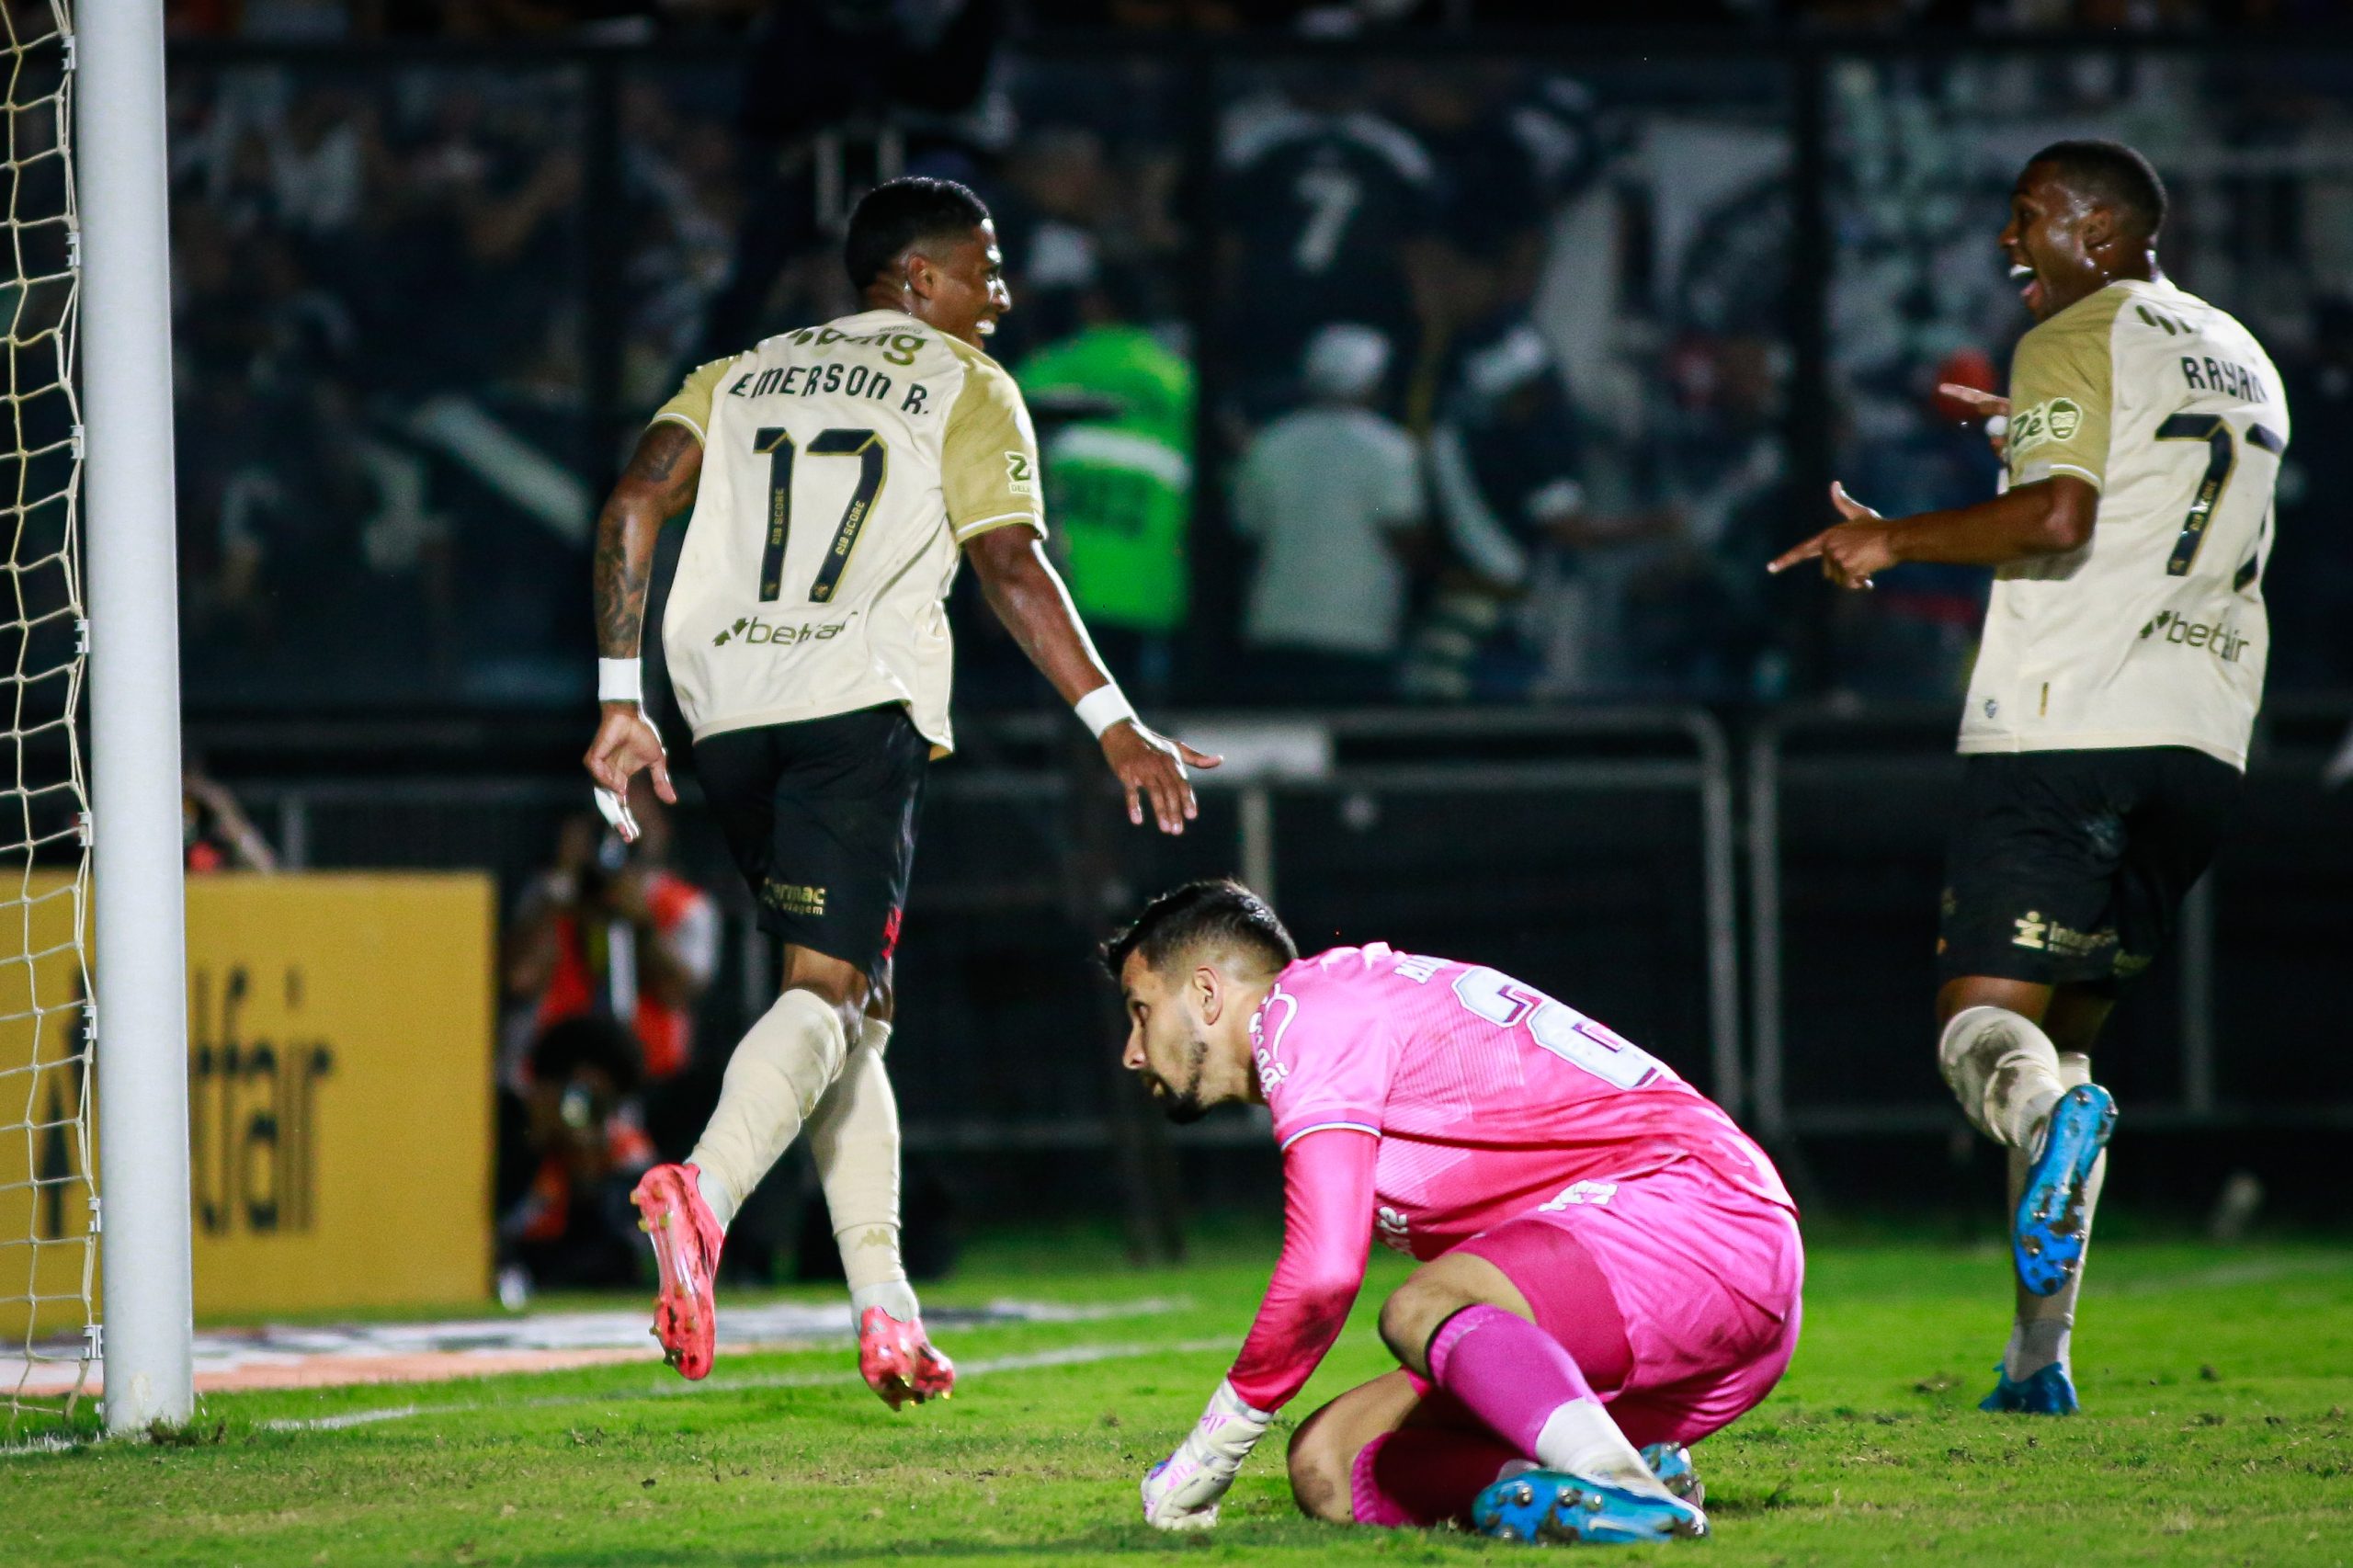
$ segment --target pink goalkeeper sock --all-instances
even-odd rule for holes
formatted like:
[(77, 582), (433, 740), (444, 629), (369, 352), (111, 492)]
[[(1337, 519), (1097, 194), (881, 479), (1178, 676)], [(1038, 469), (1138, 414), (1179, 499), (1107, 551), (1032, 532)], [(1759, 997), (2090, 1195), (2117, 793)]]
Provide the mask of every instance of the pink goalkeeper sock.
[(1494, 1305), (1468, 1307), (1445, 1322), (1432, 1340), (1427, 1356), (1431, 1380), (1471, 1409), (1487, 1426), (1523, 1455), (1536, 1459), (1539, 1437), (1554, 1413), (1573, 1400), (1594, 1401), (1594, 1392), (1573, 1358), (1557, 1342), (1534, 1324)]

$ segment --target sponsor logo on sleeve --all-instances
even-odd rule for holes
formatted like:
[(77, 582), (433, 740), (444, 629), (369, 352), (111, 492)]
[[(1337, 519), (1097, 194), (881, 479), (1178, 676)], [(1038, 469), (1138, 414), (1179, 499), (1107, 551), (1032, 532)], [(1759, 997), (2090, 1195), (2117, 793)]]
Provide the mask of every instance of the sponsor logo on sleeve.
[(1034, 495), (1037, 492), (1034, 464), (1029, 453), (1008, 450), (1004, 453), (1006, 466), (1006, 488), (1010, 494), (1020, 495)]
[(2006, 439), (2008, 453), (2014, 458), (2051, 441), (2063, 442), (2073, 438), (2083, 425), (2084, 412), (2080, 404), (2068, 398), (2059, 396), (2012, 415)]

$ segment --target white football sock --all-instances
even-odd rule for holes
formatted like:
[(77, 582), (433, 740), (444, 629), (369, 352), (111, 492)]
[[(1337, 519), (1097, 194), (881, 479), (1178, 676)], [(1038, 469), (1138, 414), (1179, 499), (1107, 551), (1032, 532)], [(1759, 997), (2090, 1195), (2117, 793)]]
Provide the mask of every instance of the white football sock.
[(721, 1098), (689, 1159), (700, 1171), (699, 1190), (723, 1230), (746, 1197), (787, 1149), (841, 1069), (845, 1054), (844, 1030), (835, 1009), (810, 990), (788, 989), (741, 1040), (724, 1071)]
[[(2052, 1364), (2069, 1369), (2072, 1326), (2084, 1268), (2080, 1267), (2062, 1289), (2047, 1297), (2035, 1296), (2021, 1285), (2017, 1288), (2014, 1327), (2004, 1354), (2003, 1374), (2017, 1382)], [(2108, 1157), (2103, 1151), (2087, 1176), (2084, 1191), (2086, 1261), (2089, 1233), (2104, 1180)], [(2062, 1052), (2058, 1057), (2061, 1084), (2067, 1090), (2091, 1081), (2090, 1062), (2083, 1052)], [(2030, 1159), (2025, 1151), (2012, 1150), (2009, 1161), (2009, 1196), (2013, 1212), (2023, 1191)]]
[(1944, 1075), (1970, 1120), (1987, 1135), (2013, 1148), (2032, 1152), (2051, 1111), (2063, 1091), (2057, 1050), (2039, 1026), (2011, 1010), (1994, 1006), (1976, 1006), (1961, 1010), (1948, 1024), (1939, 1041), (1939, 1062)]
[(1535, 1445), (1537, 1460), (1543, 1468), (1608, 1482), (1645, 1495), (1672, 1499), (1672, 1494), (1654, 1475), (1598, 1401), (1580, 1396), (1557, 1406), (1540, 1429)]
[(843, 1071), (809, 1119), (811, 1150), (823, 1187), (857, 1315), (876, 1305), (902, 1322), (914, 1320), (919, 1310), (901, 1258), (901, 1136), (895, 1099), (884, 1062), (892, 1025), (870, 1017), (864, 1021), (858, 1044), (850, 1051)]

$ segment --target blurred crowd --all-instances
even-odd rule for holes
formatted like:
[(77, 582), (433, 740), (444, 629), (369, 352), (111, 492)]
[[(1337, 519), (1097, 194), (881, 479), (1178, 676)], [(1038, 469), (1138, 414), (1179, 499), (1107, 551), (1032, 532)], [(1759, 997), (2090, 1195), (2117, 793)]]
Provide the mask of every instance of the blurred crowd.
[[(968, 179), (997, 211), (1018, 306), (991, 347), (1023, 381), (1044, 441), (1054, 549), (1123, 679), (1148, 699), (1213, 703), (1683, 697), (1747, 701), (1833, 684), (1872, 697), (1946, 695), (1972, 654), (1982, 574), (1912, 571), (1864, 603), (1768, 595), (1758, 563), (1818, 517), (1791, 437), (1825, 426), (1839, 477), (1882, 509), (1907, 510), (1984, 493), (1994, 462), (1936, 383), (1996, 384), (2023, 320), (1991, 244), (2016, 162), (2044, 140), (2097, 127), (2143, 142), (2177, 185), (2167, 265), (2255, 324), (2287, 373), (2300, 426), (2281, 498), (2283, 540), (2331, 488), (2353, 358), (2346, 74), (2326, 53), (1859, 55), (1827, 66), (1825, 233), (1800, 237), (1789, 70), (1776, 55), (1620, 59), (1588, 72), (1470, 52), (1227, 58), (1209, 74), (1149, 50), (1023, 42), (1022, 23), (1084, 18), (990, 0), (774, 7), (714, 4), (450, 7), (488, 29), (748, 34), (730, 51), (618, 52), (601, 75), (573, 55), (192, 57), (173, 74), (172, 142), (188, 685), (199, 704), (563, 704), (585, 697), (587, 536), (598, 489), (686, 368), (774, 331), (855, 308), (835, 258), (837, 223), (861, 183), (901, 169)], [(2327, 618), (2353, 594), (2353, 555), (2314, 525), (2313, 552), (2269, 584), (2281, 622), (2275, 680), (2313, 687), (2353, 683)], [(185, 28), (284, 39), (448, 28), (433, 6), (249, 3), (175, 12)], [(979, 705), (1035, 701), (1035, 678), (986, 616), (966, 616), (961, 699)], [(1799, 240), (1829, 264), (1827, 406), (1797, 386)], [(1360, 6), (1367, 26), (1489, 18), (1488, 7)], [(1131, 25), (1269, 10), (1137, 4), (1103, 12)], [(1977, 5), (1970, 18), (2058, 24), (2068, 6)], [(2113, 26), (2188, 15), (2160, 5), (2119, 9)]]
[(1787, 382), (1785, 191), (1790, 153), (1772, 74), (1693, 64), (1670, 74), (1631, 64), (1593, 81), (1507, 63), (1443, 62), (1374, 70), (1240, 72), (1220, 123), (1221, 315), (1226, 380), (1212, 427), (1238, 454), (1233, 521), (1258, 558), (1243, 623), (1252, 688), (1291, 700), (1567, 698), (1597, 692), (1772, 696), (1785, 678), (1755, 573), (1745, 569), (1789, 508), (1781, 412)]
[(256, 67), (175, 74), (170, 109), (183, 577), (190, 686), (217, 700), (288, 702), (567, 696), (544, 675), (585, 635), (585, 609), (543, 587), (584, 561), (591, 514), (579, 349), (582, 176), (577, 85), (559, 72), (381, 69), (345, 74)]

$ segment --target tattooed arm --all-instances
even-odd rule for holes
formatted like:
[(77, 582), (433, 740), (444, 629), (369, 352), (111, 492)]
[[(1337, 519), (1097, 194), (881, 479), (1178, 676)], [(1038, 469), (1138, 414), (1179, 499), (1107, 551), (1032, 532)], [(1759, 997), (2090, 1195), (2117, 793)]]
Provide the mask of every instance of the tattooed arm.
[[(665, 419), (649, 427), (600, 514), (594, 559), (595, 619), (599, 656), (633, 659), (639, 655), (655, 538), (663, 523), (693, 502), (699, 475), (702, 446), (692, 430)], [(641, 768), (650, 769), (657, 794), (666, 801), (676, 802), (660, 740), (637, 702), (604, 702), (596, 736), (583, 762), (598, 785), (626, 799), (631, 778)], [(625, 821), (624, 836), (635, 835)]]

